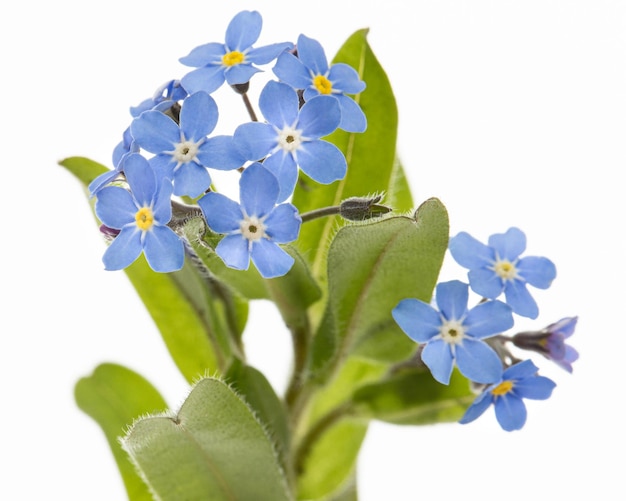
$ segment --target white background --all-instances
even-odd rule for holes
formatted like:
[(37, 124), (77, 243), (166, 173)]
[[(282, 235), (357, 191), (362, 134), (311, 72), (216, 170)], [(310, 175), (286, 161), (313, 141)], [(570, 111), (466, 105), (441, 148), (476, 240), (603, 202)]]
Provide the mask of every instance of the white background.
[[(623, 451), (626, 444), (623, 422), (625, 336), (624, 141), (626, 130), (626, 4), (618, 0), (436, 1), (209, 1), (111, 1), (98, 3), (62, 0), (14, 2), (4, 8), (1, 41), (2, 178), (1, 182), (3, 291), (0, 340), (1, 499), (124, 500), (125, 492), (100, 429), (74, 405), (73, 384), (104, 360), (127, 365), (150, 379), (176, 408), (188, 389), (169, 358), (155, 328), (122, 272), (105, 272), (100, 260), (104, 247), (78, 183), (55, 162), (67, 156), (83, 155), (109, 165), (111, 152), (130, 120), (128, 109), (150, 95), (162, 83), (189, 70), (177, 61), (198, 44), (222, 40), (227, 23), (238, 10), (259, 9), (265, 26), (258, 45), (297, 38), (300, 32), (321, 41), (330, 58), (354, 30), (370, 27), (369, 42), (388, 73), (398, 101), (400, 119), (398, 146), (417, 202), (436, 195), (448, 206), (453, 234), (464, 229), (482, 240), (517, 225), (528, 235), (528, 255), (545, 255), (557, 264), (558, 276), (550, 290), (535, 292), (542, 313), (536, 322), (519, 321), (518, 328), (541, 327), (564, 316), (579, 315), (578, 330), (570, 342), (582, 353), (572, 376), (540, 358), (535, 360), (558, 385), (550, 401), (529, 403), (529, 418), (524, 430), (508, 434), (499, 428), (491, 411), (473, 424), (410, 428), (373, 424), (362, 451), (359, 482), (362, 501), (427, 499), (514, 500), (564, 498), (615, 500), (623, 496)], [(279, 388), (289, 367), (289, 340), (269, 304), (254, 304), (251, 330), (245, 334), (251, 358)], [(464, 278), (464, 270), (447, 260), (441, 278)], [(239, 102), (224, 93), (223, 109), (243, 117)]]

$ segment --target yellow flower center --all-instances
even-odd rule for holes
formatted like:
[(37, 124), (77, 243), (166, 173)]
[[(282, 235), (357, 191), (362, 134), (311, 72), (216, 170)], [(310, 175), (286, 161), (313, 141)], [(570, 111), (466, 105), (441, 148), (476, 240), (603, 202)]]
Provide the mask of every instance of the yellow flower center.
[(492, 390), (491, 389), (491, 393), (495, 396), (502, 396), (510, 392), (514, 386), (512, 381), (508, 380), (505, 380)]
[(314, 78), (313, 83), (316, 89), (322, 94), (331, 94), (332, 90), (332, 84), (324, 75), (318, 75)]
[(236, 51), (232, 51), (227, 53), (222, 57), (222, 61), (223, 65), (228, 67), (236, 65), (241, 63), (245, 60), (245, 56), (242, 52)]
[(516, 268), (514, 264), (507, 260), (497, 260), (494, 266), (494, 269), (497, 275), (504, 280), (513, 279), (517, 276), (517, 272)]
[(151, 209), (147, 207), (144, 207), (137, 211), (135, 217), (136, 223), (139, 228), (144, 231), (150, 230), (154, 223), (154, 217), (153, 213)]

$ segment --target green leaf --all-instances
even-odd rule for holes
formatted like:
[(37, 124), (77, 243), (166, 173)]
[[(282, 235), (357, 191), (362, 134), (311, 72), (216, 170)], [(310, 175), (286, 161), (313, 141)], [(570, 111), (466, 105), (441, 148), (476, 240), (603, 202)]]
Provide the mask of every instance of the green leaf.
[[(293, 202), (301, 213), (324, 207), (339, 205), (342, 200), (354, 196), (364, 196), (389, 190), (396, 152), (397, 120), (397, 107), (390, 83), (385, 72), (376, 58), (367, 41), (367, 28), (354, 33), (338, 51), (333, 63), (346, 63), (356, 69), (359, 75), (366, 83), (366, 89), (355, 98), (366, 115), (368, 122), (367, 130), (363, 133), (350, 133), (340, 130), (325, 138), (339, 147), (346, 157), (348, 168), (346, 177), (342, 180), (326, 185), (319, 184), (302, 175), (293, 197)], [(318, 282), (325, 283), (326, 275), (326, 243), (330, 241), (337, 224), (341, 224), (339, 218), (328, 217), (310, 221), (303, 225), (297, 244), (299, 249), (311, 266), (313, 275)]]
[(290, 440), (290, 434), (286, 410), (284, 405), (263, 373), (254, 368), (239, 361), (235, 361), (229, 369), (225, 376), (225, 380), (231, 384), (233, 389), (244, 398), (247, 403), (255, 412), (258, 419), (262, 422), (274, 441), (278, 453), (281, 459), (281, 464), (284, 470), (288, 471), (291, 467), (289, 462)]
[[(234, 352), (238, 350), (238, 340), (246, 317), (247, 305), (235, 299), (229, 291), (221, 290), (206, 280), (200, 271), (187, 261), (181, 271), (166, 274), (153, 272), (142, 255), (135, 262), (124, 270), (142, 300), (160, 332), (173, 360), (186, 379), (191, 382), (207, 372), (226, 369)], [(102, 165), (82, 157), (71, 157), (60, 162), (85, 185), (107, 169)]]
[(406, 370), (397, 373), (381, 382), (363, 386), (356, 391), (353, 397), (353, 403), (358, 414), (366, 418), (384, 421), (395, 424), (425, 425), (446, 422), (455, 422), (459, 420), (467, 408), (477, 396), (471, 392), (469, 381), (454, 369), (449, 385), (444, 385), (436, 381), (427, 369), (423, 368)]
[[(407, 337), (396, 324), (391, 313), (400, 300), (407, 298), (416, 298), (427, 302), (431, 299), (447, 247), (449, 231), (447, 212), (439, 200), (433, 198), (426, 201), (418, 208), (413, 217), (395, 217), (368, 224), (346, 226), (337, 233), (329, 249), (328, 267), (329, 297), (327, 315), (331, 318), (321, 323), (326, 329), (330, 325), (337, 339), (334, 345), (320, 335), (326, 346), (334, 348), (335, 353), (326, 352), (318, 347), (314, 352), (318, 356), (334, 357), (335, 362), (340, 361), (348, 354), (353, 353), (383, 361), (397, 361), (407, 358), (415, 350), (415, 344), (408, 341)], [(322, 364), (318, 359), (313, 365), (319, 368)]]
[(383, 201), (386, 204), (392, 207), (399, 212), (406, 212), (411, 210), (414, 206), (413, 199), (411, 193), (410, 186), (400, 159), (396, 157), (393, 165), (388, 188)]
[(89, 377), (80, 378), (75, 387), (75, 399), (79, 408), (96, 421), (103, 430), (121, 474), (130, 501), (152, 501), (152, 497), (146, 485), (140, 477), (120, 445), (118, 439), (123, 436), (136, 417), (165, 410), (167, 406), (164, 400), (155, 388), (141, 376), (130, 370), (119, 365), (107, 363), (99, 365)]
[(246, 402), (222, 380), (206, 378), (197, 382), (177, 414), (173, 416), (156, 416), (143, 418), (135, 422), (122, 442), (123, 448), (127, 451), (158, 498), (164, 501), (230, 500), (280, 501), (294, 499), (289, 492), (284, 474), (279, 465), (277, 454), (266, 429)]
[(367, 423), (351, 419), (343, 419), (333, 426), (314, 444), (310, 453), (304, 462), (303, 472), (298, 479), (298, 499), (315, 500), (328, 500), (355, 499), (354, 477), (359, 452), (367, 431)]

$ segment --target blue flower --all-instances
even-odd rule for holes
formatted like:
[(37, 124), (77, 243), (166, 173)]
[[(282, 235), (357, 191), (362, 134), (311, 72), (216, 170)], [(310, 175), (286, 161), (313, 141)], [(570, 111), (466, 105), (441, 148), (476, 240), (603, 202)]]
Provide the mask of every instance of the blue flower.
[(263, 278), (272, 278), (286, 274), (294, 264), (294, 259), (277, 244), (290, 243), (297, 239), (301, 223), (301, 219), (295, 206), (289, 203), (276, 205), (279, 192), (279, 186), (275, 176), (259, 163), (254, 163), (245, 169), (240, 178), (240, 204), (221, 194), (214, 192), (209, 192), (198, 201), (209, 227), (215, 232), (225, 234), (216, 247), (216, 252), (228, 267), (243, 270), (248, 269), (250, 258)]
[(337, 63), (329, 66), (324, 50), (319, 42), (300, 34), (297, 43), (297, 58), (293, 53), (285, 52), (278, 57), (277, 62), (273, 70), (280, 80), (298, 89), (302, 89), (305, 102), (317, 95), (330, 95), (338, 100), (341, 110), (341, 120), (339, 128), (352, 132), (364, 132), (367, 126), (367, 120), (359, 105), (346, 94), (357, 94), (363, 91), (366, 85), (361, 81), (357, 72), (349, 65), (342, 63)]
[(182, 241), (167, 225), (171, 218), (171, 183), (165, 179), (159, 184), (156, 176), (148, 161), (140, 155), (135, 153), (128, 156), (124, 163), (124, 173), (130, 190), (116, 186), (109, 186), (99, 190), (95, 207), (96, 214), (106, 227), (119, 231), (105, 252), (103, 258), (106, 270), (120, 270), (134, 262), (143, 251), (150, 267), (156, 272), (167, 272), (179, 270), (183, 266), (184, 256), (184, 249)]
[(493, 402), (497, 420), (502, 428), (507, 431), (520, 430), (524, 425), (527, 418), (527, 411), (523, 399), (543, 400), (549, 398), (556, 384), (550, 379), (537, 374), (538, 369), (529, 359), (507, 368), (503, 373), (501, 380), (488, 387), (475, 400), (465, 413), (459, 422), (463, 425), (473, 421), (482, 415)]
[(289, 42), (277, 43), (257, 48), (252, 47), (259, 37), (262, 26), (262, 17), (257, 11), (242, 11), (231, 20), (226, 31), (225, 44), (219, 43), (209, 43), (196, 47), (186, 56), (179, 59), (182, 64), (197, 68), (186, 75), (181, 80), (183, 86), (191, 93), (201, 90), (211, 93), (217, 89), (226, 81), (230, 85), (247, 83), (255, 73), (262, 71), (252, 65), (259, 64), (266, 64), (272, 61), (282, 52), (292, 48), (293, 44)]
[(535, 319), (538, 315), (538, 306), (527, 289), (527, 284), (542, 289), (548, 288), (556, 276), (556, 267), (548, 258), (531, 256), (520, 258), (526, 247), (526, 236), (519, 228), (510, 228), (505, 234), (493, 234), (489, 239), (487, 246), (463, 231), (450, 240), (449, 249), (454, 259), (462, 266), (469, 269), (468, 276), (472, 290), (486, 298), (494, 299), (504, 293), (507, 302), (518, 315)]
[(333, 144), (320, 139), (336, 130), (341, 120), (341, 112), (337, 100), (328, 96), (320, 96), (310, 99), (300, 109), (297, 91), (285, 83), (269, 81), (260, 94), (259, 107), (268, 123), (252, 122), (240, 125), (235, 131), (234, 138), (242, 153), (248, 160), (257, 161), (265, 158), (264, 165), (278, 178), (280, 186), (279, 202), (286, 200), (292, 193), (298, 178), (298, 167), (314, 180), (323, 184), (328, 184), (344, 177), (347, 170), (346, 160), (342, 152)]
[(211, 179), (206, 167), (222, 170), (230, 170), (240, 167), (245, 161), (239, 153), (231, 136), (217, 136), (206, 138), (216, 126), (218, 118), (218, 110), (214, 99), (205, 92), (197, 92), (184, 99), (181, 108), (179, 125), (171, 118), (160, 111), (154, 110), (145, 111), (131, 123), (131, 132), (134, 139), (141, 148), (156, 155), (149, 160), (158, 176), (172, 179), (175, 195), (187, 195), (195, 198), (205, 192), (211, 184)]
[(502, 362), (494, 350), (481, 340), (500, 333), (513, 326), (513, 317), (510, 307), (499, 301), (491, 301), (483, 302), (468, 311), (468, 285), (456, 280), (438, 284), (436, 290), (435, 298), (439, 311), (429, 304), (416, 299), (404, 299), (392, 310), (392, 316), (404, 332), (414, 341), (425, 344), (421, 355), (422, 360), (431, 371), (435, 379), (444, 384), (448, 384), (455, 363), (462, 374), (471, 380), (480, 383), (491, 383), (498, 380), (502, 373)]
[(182, 86), (180, 80), (170, 80), (161, 86), (154, 92), (153, 96), (143, 101), (138, 105), (130, 108), (130, 112), (133, 117), (137, 117), (144, 111), (154, 109), (165, 112), (169, 110), (173, 105), (187, 97), (188, 93)]
[(521, 332), (514, 335), (512, 339), (515, 346), (522, 349), (528, 349), (539, 353), (548, 359), (553, 361), (568, 372), (573, 373), (572, 363), (578, 359), (579, 355), (577, 351), (572, 347), (564, 342), (574, 333), (577, 322), (577, 317), (565, 317), (541, 330), (532, 332)]

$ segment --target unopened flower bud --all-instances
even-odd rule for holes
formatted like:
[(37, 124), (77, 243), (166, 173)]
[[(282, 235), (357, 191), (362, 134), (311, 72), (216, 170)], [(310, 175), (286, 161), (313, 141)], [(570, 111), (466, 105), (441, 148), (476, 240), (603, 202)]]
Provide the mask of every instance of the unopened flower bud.
[(354, 197), (344, 200), (340, 206), (340, 215), (345, 219), (353, 221), (360, 221), (382, 216), (388, 213), (392, 210), (391, 208), (383, 205), (379, 205), (378, 203), (382, 198), (381, 194), (372, 198), (358, 197)]

